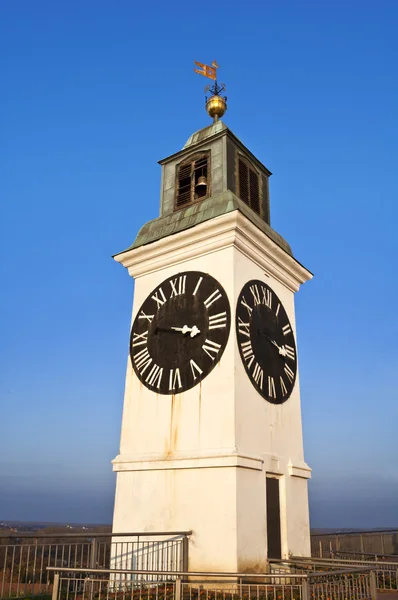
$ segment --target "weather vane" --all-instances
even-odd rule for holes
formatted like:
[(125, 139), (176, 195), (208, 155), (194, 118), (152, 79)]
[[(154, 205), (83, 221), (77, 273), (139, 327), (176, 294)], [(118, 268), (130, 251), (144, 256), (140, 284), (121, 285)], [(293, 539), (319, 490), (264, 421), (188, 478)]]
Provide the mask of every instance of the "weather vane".
[(225, 84), (217, 84), (217, 70), (219, 66), (216, 61), (213, 61), (211, 66), (195, 61), (194, 62), (200, 69), (194, 68), (195, 72), (215, 81), (213, 85), (208, 85), (204, 88), (205, 93), (210, 92), (210, 97), (205, 96), (206, 109), (209, 115), (213, 118), (214, 122), (217, 122), (219, 118), (223, 116), (227, 108), (227, 97), (220, 94), (226, 90)]

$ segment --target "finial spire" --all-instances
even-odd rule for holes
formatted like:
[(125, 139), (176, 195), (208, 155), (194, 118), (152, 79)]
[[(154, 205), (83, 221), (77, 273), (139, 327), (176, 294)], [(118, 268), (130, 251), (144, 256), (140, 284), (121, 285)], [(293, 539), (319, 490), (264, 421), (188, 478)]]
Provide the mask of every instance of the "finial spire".
[(212, 117), (214, 122), (217, 122), (220, 117), (222, 117), (227, 109), (227, 97), (220, 94), (226, 90), (225, 84), (218, 84), (216, 79), (219, 66), (215, 60), (211, 66), (195, 61), (195, 64), (201, 69), (194, 68), (195, 72), (215, 81), (214, 84), (205, 86), (205, 93), (210, 92), (210, 97), (205, 96), (206, 110), (211, 118)]

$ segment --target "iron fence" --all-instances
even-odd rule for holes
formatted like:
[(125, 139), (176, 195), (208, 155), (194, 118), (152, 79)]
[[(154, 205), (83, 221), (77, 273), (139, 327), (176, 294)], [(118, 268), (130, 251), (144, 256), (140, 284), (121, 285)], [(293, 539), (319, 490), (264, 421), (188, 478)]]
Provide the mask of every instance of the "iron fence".
[[(355, 598), (368, 598), (372, 597), (372, 586), (374, 589), (374, 581), (367, 571), (362, 572), (353, 570), (343, 571), (332, 573), (317, 573), (308, 576), (308, 583), (310, 590), (310, 598), (316, 600), (323, 600), (326, 598), (344, 600)], [(375, 597), (375, 589), (373, 595)]]
[(351, 559), (335, 558), (330, 559), (302, 558), (294, 557), (288, 561), (285, 560), (273, 561), (270, 570), (274, 573), (278, 573), (287, 568), (296, 573), (308, 573), (312, 571), (321, 572), (332, 572), (338, 569), (347, 568), (351, 569), (362, 568), (366, 568), (372, 571), (374, 578), (374, 583), (378, 591), (398, 591), (397, 587), (398, 577), (398, 563), (385, 561), (368, 561)]
[(166, 533), (91, 534), (87, 536), (80, 534), (49, 534), (44, 536), (36, 534), (0, 536), (0, 598), (4, 598), (51, 593), (54, 575), (48, 568), (93, 568), (156, 569), (160, 571), (182, 571), (187, 569), (188, 562), (188, 537), (191, 532), (176, 532)]
[(331, 553), (331, 558), (344, 558), (357, 560), (378, 561), (386, 561), (398, 563), (398, 555), (378, 554), (368, 553), (364, 552), (348, 551), (340, 550), (342, 551), (335, 551)]
[(49, 570), (55, 572), (52, 600), (242, 600), (326, 600), (376, 600), (376, 589), (369, 568), (337, 569), (333, 572), (288, 573), (280, 574), (267, 573), (261, 574), (192, 572), (166, 572), (147, 570), (89, 570), (77, 569), (69, 570), (50, 567)]
[(370, 530), (366, 531), (356, 531), (335, 533), (315, 534), (311, 534), (311, 556), (323, 558), (332, 556), (337, 552), (354, 553), (357, 557), (361, 556), (365, 557), (376, 556), (398, 556), (398, 530)]

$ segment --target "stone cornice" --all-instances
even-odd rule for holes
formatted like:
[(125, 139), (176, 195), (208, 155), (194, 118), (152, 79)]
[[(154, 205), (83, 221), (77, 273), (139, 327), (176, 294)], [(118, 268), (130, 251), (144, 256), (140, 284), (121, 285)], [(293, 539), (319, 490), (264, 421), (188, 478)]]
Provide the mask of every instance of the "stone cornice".
[(131, 471), (185, 469), (211, 468), (237, 467), (258, 470), (262, 470), (263, 466), (263, 462), (260, 457), (245, 455), (227, 449), (223, 451), (216, 451), (205, 454), (187, 455), (188, 454), (173, 453), (166, 457), (162, 454), (143, 455), (129, 456), (119, 455), (112, 461), (113, 467), (113, 471)]
[(114, 472), (127, 471), (164, 470), (185, 469), (210, 468), (236, 467), (256, 470), (263, 470), (267, 473), (281, 476), (286, 473), (291, 476), (307, 479), (311, 478), (311, 468), (304, 462), (294, 465), (291, 460), (286, 464), (280, 464), (279, 458), (267, 455), (256, 456), (238, 452), (233, 449), (226, 448), (200, 453), (172, 453), (166, 456), (162, 453), (158, 453), (130, 455), (118, 455), (112, 462)]
[(175, 266), (188, 260), (216, 252), (222, 249), (233, 246), (249, 258), (267, 273), (282, 283), (293, 292), (297, 291), (302, 283), (312, 278), (312, 274), (294, 258), (285, 251), (238, 210), (235, 210), (200, 224), (196, 226), (140, 247), (129, 250), (115, 256), (115, 260), (128, 269), (130, 275), (136, 278), (149, 273), (157, 271), (170, 266)]
[(304, 462), (300, 464), (295, 465), (290, 461), (288, 465), (288, 469), (289, 475), (296, 477), (307, 479), (311, 478), (312, 469), (305, 463)]

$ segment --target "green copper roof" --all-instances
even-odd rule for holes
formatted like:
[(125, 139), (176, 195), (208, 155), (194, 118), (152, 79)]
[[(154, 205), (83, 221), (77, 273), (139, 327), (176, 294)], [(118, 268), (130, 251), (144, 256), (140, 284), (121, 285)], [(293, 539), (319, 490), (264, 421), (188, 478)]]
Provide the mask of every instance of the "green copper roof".
[(187, 229), (214, 218), (233, 211), (238, 210), (243, 214), (271, 239), (290, 255), (293, 256), (290, 246), (285, 240), (256, 214), (232, 192), (228, 190), (215, 197), (212, 197), (175, 212), (148, 222), (141, 228), (134, 243), (123, 252), (145, 245)]
[(214, 136), (224, 131), (228, 131), (228, 127), (220, 120), (198, 131), (191, 135), (184, 146), (184, 149), (188, 148), (194, 145)]

